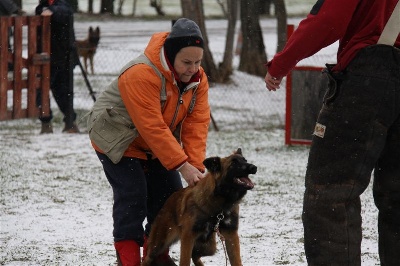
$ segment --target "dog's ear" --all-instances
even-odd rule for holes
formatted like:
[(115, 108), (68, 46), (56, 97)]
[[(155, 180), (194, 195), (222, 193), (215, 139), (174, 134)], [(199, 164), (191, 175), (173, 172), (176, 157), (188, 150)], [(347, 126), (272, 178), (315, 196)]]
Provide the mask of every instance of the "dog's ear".
[(241, 148), (238, 148), (236, 152), (234, 153), (237, 154), (242, 155), (242, 151)]
[(100, 29), (98, 25), (96, 28), (96, 32), (99, 33), (100, 33)]
[(89, 28), (89, 32), (92, 33), (93, 32), (93, 28), (90, 26)]
[(208, 157), (210, 158), (206, 158), (203, 162), (204, 166), (206, 167), (209, 172), (217, 172), (221, 170), (221, 161), (220, 157)]

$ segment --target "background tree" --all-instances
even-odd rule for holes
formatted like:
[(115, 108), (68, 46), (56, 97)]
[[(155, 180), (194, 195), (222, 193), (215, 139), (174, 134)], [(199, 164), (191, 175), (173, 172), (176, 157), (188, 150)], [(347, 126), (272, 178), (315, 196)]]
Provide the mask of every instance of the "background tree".
[(158, 15), (163, 16), (165, 15), (165, 13), (162, 9), (162, 0), (150, 0), (150, 6), (155, 8), (156, 11)]
[(230, 12), (226, 10), (224, 3), (227, 2), (228, 2), (227, 5), (229, 5), (229, 0), (224, 1), (222, 0), (216, 0), (219, 5), (220, 5), (222, 13), (223, 13), (224, 17), (228, 17), (229, 14), (227, 13)]
[(202, 65), (208, 77), (210, 82), (225, 82), (229, 81), (232, 70), (233, 53), (234, 39), (236, 24), (238, 7), (237, 0), (226, 0), (227, 8), (227, 13), (228, 25), (226, 37), (225, 51), (224, 53), (223, 60), (217, 67), (214, 60), (208, 44), (208, 38), (205, 23), (203, 0), (194, 1), (190, 0), (181, 0), (182, 13), (183, 17), (186, 17), (196, 22), (199, 26), (203, 36), (204, 42), (204, 53)]
[(243, 37), (243, 41), (242, 46), (240, 57), (239, 70), (247, 73), (259, 76), (265, 76), (266, 70), (264, 65), (267, 61), (267, 57), (260, 24), (259, 21), (259, 16), (258, 12), (254, 12), (259, 6), (259, 0), (247, 1), (249, 0), (240, 0), (241, 22), (241, 28)]
[(284, 47), (286, 43), (287, 39), (287, 14), (285, 5), (284, 0), (273, 0), (275, 8), (275, 12), (277, 20), (277, 35), (278, 33), (277, 42), (277, 52), (281, 51)]
[(118, 9), (117, 13), (118, 15), (122, 15), (122, 7), (124, 3), (124, 0), (119, 0), (118, 3)]
[(273, 0), (261, 0), (259, 4), (260, 4), (260, 8), (257, 10), (260, 10), (260, 14), (263, 15), (263, 14), (266, 15), (271, 15), (271, 9), (273, 2)]
[(207, 74), (210, 81), (216, 81), (218, 75), (216, 66), (214, 62), (212, 54), (209, 48), (207, 34), (205, 26), (205, 22), (203, 4), (203, 0), (191, 1), (193, 0), (181, 0), (182, 13), (183, 17), (189, 18), (197, 23), (202, 33), (203, 38), (204, 42), (204, 53), (203, 57), (202, 66)]
[(223, 60), (219, 65), (218, 72), (218, 77), (217, 82), (226, 82), (230, 80), (230, 75), (232, 74), (233, 70), (232, 64), (233, 60), (234, 52), (234, 40), (238, 10), (238, 0), (227, 0), (227, 11), (226, 13), (228, 21), (228, 24), (226, 36), (225, 50)]
[(133, 0), (132, 11), (132, 16), (134, 16), (136, 12), (137, 0)]
[(88, 12), (89, 14), (93, 14), (93, 0), (88, 0)]
[(114, 0), (101, 0), (100, 13), (103, 14), (114, 14)]
[(259, 14), (262, 15), (271, 15), (271, 7), (274, 6), (274, 15), (276, 16), (277, 22), (277, 52), (281, 51), (286, 43), (287, 39), (287, 14), (284, 0), (260, 0), (259, 5), (260, 5), (258, 9), (256, 10), (260, 10)]

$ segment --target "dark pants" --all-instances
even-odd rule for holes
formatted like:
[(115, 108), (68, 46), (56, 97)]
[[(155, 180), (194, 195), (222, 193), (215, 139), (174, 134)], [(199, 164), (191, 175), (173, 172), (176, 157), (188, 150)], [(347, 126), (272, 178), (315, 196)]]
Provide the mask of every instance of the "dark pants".
[[(70, 92), (69, 85), (70, 80), (69, 71), (67, 67), (55, 65), (51, 65), (50, 85), (51, 91), (56, 102), (61, 112), (63, 113), (64, 117), (63, 121), (66, 122), (71, 121), (75, 121), (77, 116), (73, 108), (73, 93)], [(50, 115), (46, 117), (39, 115), (39, 119), (43, 122), (50, 122), (53, 117), (51, 109), (50, 111)], [(37, 94), (36, 102), (37, 106), (41, 106), (41, 94), (40, 89)]]
[[(144, 234), (149, 235), (151, 226), (158, 212), (172, 193), (182, 188), (182, 184), (179, 172), (174, 170), (170, 171), (163, 167), (158, 160), (142, 160), (134, 158), (123, 157), (119, 163), (114, 164), (106, 155), (96, 152), (103, 166), (104, 171), (113, 191), (114, 200), (113, 207), (113, 215), (114, 227), (113, 234), (115, 242), (123, 240), (133, 240), (142, 246)], [(146, 229), (144, 231), (143, 224), (146, 217), (147, 219)]]
[(361, 240), (362, 240), (360, 195), (364, 192), (370, 181), (372, 171), (374, 170), (374, 199), (379, 211), (378, 225), (379, 237), (379, 252), (382, 265), (400, 265), (400, 73), (400, 50), (390, 46), (376, 45), (363, 49), (350, 64), (342, 75), (334, 80), (332, 76), (329, 88), (317, 122), (326, 127), (324, 133), (319, 136), (314, 135), (308, 162), (305, 184), (306, 188), (304, 197), (303, 216), (305, 251), (309, 265), (361, 265)]

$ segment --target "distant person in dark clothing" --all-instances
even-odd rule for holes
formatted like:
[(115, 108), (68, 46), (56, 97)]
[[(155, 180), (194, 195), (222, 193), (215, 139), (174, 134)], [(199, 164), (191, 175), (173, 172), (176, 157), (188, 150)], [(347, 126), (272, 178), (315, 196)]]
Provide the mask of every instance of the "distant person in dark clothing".
[[(73, 82), (72, 77), (72, 73), (74, 65), (70, 64), (70, 60), (74, 60), (74, 45), (75, 39), (73, 29), (73, 11), (69, 4), (64, 0), (41, 0), (35, 11), (35, 15), (51, 16), (51, 75), (50, 84), (51, 90), (60, 110), (64, 115), (65, 126), (62, 132), (71, 133), (78, 133), (79, 130), (75, 122), (77, 116), (73, 109), (73, 98), (73, 94), (69, 89), (69, 82)], [(53, 116), (50, 110), (50, 116), (44, 117), (40, 115), (39, 118), (42, 124), (41, 134), (46, 133), (52, 133), (53, 131), (51, 120)], [(40, 98), (40, 93), (38, 93), (37, 102), (41, 106)]]
[(21, 14), (21, 10), (20, 9), (13, 0), (1, 0), (0, 3), (0, 16), (7, 16), (15, 14), (16, 15)]
[[(0, 3), (0, 16), (4, 16), (21, 15), (24, 13), (16, 4), (13, 0), (1, 0)], [(12, 51), (11, 46), (10, 39), (13, 34), (11, 27), (8, 30), (8, 51)], [(8, 65), (8, 70), (11, 71), (12, 71), (13, 67), (13, 64), (9, 62)]]

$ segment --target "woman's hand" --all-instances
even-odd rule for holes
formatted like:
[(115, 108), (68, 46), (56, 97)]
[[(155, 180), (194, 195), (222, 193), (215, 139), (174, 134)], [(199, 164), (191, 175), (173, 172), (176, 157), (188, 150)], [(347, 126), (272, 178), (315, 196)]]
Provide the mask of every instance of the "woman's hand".
[(189, 163), (187, 162), (181, 166), (178, 171), (180, 172), (185, 180), (189, 186), (193, 186), (205, 176), (196, 168), (192, 165)]

